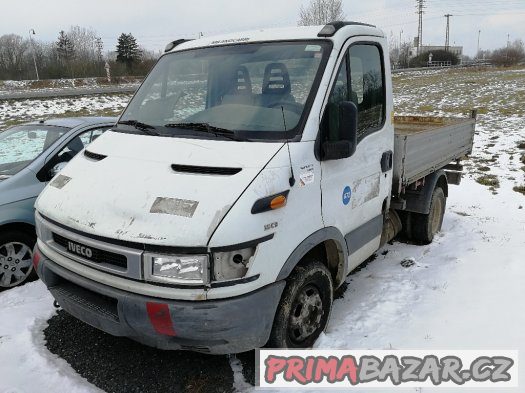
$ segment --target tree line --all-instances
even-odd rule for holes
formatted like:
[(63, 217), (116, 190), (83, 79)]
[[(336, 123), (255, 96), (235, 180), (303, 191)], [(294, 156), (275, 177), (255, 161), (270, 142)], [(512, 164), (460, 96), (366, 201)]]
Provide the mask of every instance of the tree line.
[(32, 80), (37, 79), (35, 67), (36, 62), (39, 79), (46, 79), (101, 77), (106, 76), (105, 66), (107, 61), (113, 76), (142, 76), (146, 74), (157, 59), (159, 55), (140, 47), (132, 33), (122, 33), (118, 39), (118, 43), (114, 51), (104, 53), (104, 44), (102, 40), (94, 30), (73, 25), (68, 31), (59, 31), (55, 42), (44, 42), (35, 40), (31, 37), (25, 38), (16, 34), (9, 34), (0, 36), (0, 80)]

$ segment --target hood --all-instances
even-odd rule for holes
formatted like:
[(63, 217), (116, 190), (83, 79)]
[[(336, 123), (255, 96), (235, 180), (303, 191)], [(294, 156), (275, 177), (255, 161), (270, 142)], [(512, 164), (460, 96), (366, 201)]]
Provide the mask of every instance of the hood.
[(41, 214), (71, 228), (90, 234), (127, 241), (149, 244), (188, 247), (206, 246), (217, 226), (245, 189), (283, 145), (283, 143), (267, 143), (168, 138), (107, 132), (87, 148), (88, 154), (79, 154), (70, 163), (50, 184), (39, 197), (36, 207)]
[(0, 176), (0, 206), (1, 206), (32, 198), (36, 198), (43, 188), (44, 184), (38, 181), (35, 173), (30, 170), (28, 166), (13, 176), (5, 177)]

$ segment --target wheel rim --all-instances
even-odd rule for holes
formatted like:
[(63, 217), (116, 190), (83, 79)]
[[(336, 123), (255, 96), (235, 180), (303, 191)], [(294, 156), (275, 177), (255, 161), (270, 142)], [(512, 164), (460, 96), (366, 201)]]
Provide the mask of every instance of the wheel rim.
[(13, 287), (23, 282), (28, 277), (32, 270), (32, 256), (33, 256), (31, 248), (25, 244), (17, 242), (12, 242), (0, 245), (0, 287)]
[(432, 235), (435, 235), (440, 229), (441, 225), (441, 221), (443, 210), (443, 203), (441, 199), (437, 198), (434, 202), (432, 210), (432, 216), (431, 225)]
[(291, 309), (290, 321), (288, 329), (288, 334), (291, 341), (297, 344), (303, 343), (305, 341), (318, 331), (321, 326), (321, 321), (324, 314), (322, 299), (318, 289), (312, 285), (307, 285), (301, 289), (294, 302)]

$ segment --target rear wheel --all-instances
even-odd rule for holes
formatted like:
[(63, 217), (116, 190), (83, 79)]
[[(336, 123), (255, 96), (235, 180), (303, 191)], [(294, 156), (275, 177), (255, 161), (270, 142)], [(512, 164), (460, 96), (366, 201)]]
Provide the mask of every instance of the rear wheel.
[(431, 202), (429, 214), (424, 214), (410, 213), (411, 224), (410, 232), (412, 240), (425, 244), (429, 244), (433, 241), (434, 237), (441, 229), (446, 206), (446, 198), (443, 189), (439, 186), (434, 189)]
[(326, 327), (332, 306), (333, 296), (333, 284), (331, 275), (325, 265), (317, 261), (313, 261), (301, 266), (296, 267), (290, 276), (286, 287), (283, 293), (275, 318), (268, 346), (274, 348), (307, 348), (312, 346)]
[(32, 263), (33, 249), (36, 241), (35, 237), (20, 231), (10, 231), (0, 235), (0, 289), (10, 288), (21, 284), (34, 276)]

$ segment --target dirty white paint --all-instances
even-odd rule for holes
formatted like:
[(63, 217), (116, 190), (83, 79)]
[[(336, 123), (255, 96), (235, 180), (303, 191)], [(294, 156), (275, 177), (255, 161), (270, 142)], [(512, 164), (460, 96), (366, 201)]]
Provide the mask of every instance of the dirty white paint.
[(362, 205), (375, 198), (379, 195), (380, 187), (380, 174), (378, 173), (361, 179), (359, 179), (355, 182), (352, 191), (352, 197), (351, 201), (353, 209), (357, 208)]

